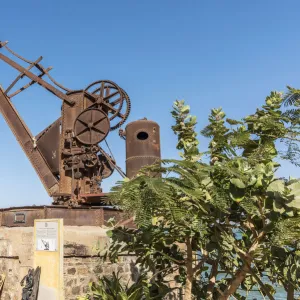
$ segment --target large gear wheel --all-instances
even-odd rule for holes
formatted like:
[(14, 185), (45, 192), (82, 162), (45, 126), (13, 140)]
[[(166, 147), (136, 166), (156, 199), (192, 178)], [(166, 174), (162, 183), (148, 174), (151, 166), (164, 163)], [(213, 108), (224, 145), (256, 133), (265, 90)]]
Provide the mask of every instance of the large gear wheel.
[(110, 121), (117, 119), (111, 126), (111, 131), (116, 129), (120, 127), (127, 119), (130, 113), (131, 106), (130, 99), (128, 95), (125, 91), (112, 81), (105, 80), (101, 80), (95, 82), (91, 84), (85, 89), (85, 93), (94, 99), (94, 102), (88, 107), (97, 107), (103, 110), (108, 116)]
[(130, 113), (131, 109), (131, 102), (129, 97), (127, 93), (122, 89), (121, 89), (123, 93), (124, 97), (124, 99), (121, 110), (121, 112), (124, 106), (124, 103), (126, 103), (123, 116), (125, 116), (119, 122), (113, 125), (111, 125), (111, 129), (110, 130), (112, 131), (119, 128), (121, 126), (125, 123)]
[(102, 110), (95, 108), (87, 109), (80, 113), (75, 121), (74, 128), (74, 134), (78, 141), (85, 145), (95, 145), (99, 143), (104, 140), (109, 132), (110, 128), (110, 123), (108, 118), (106, 114)]

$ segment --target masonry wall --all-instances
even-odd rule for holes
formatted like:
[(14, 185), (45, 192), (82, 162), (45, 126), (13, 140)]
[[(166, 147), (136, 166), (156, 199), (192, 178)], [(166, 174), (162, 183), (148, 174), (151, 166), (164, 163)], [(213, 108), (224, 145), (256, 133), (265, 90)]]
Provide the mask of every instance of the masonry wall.
[[(118, 264), (113, 264), (98, 257), (97, 253), (102, 250), (107, 246), (108, 240), (106, 236), (106, 232), (105, 228), (84, 226), (80, 227), (74, 226), (64, 226), (64, 268), (65, 300), (75, 300), (77, 296), (83, 295), (87, 292), (88, 282), (97, 280), (97, 276), (110, 275), (114, 271), (120, 273), (126, 282), (136, 276), (137, 270), (134, 263), (134, 258), (129, 256), (120, 257)], [(6, 274), (6, 280), (2, 291), (0, 294), (0, 300), (21, 300), (22, 289), (20, 282), (27, 273), (29, 268), (33, 267), (34, 238), (32, 227), (22, 228), (14, 228), (0, 227), (0, 273)], [(48, 270), (42, 270), (43, 273)]]
[(69, 258), (65, 259), (65, 272), (64, 276), (65, 280), (65, 291), (66, 299), (71, 300), (75, 300), (77, 295), (85, 294), (88, 290), (88, 283), (96, 280), (97, 276), (106, 275), (111, 275), (113, 271), (118, 272), (122, 275), (124, 282), (130, 281), (135, 271), (134, 263), (131, 257), (121, 257), (118, 264), (111, 264), (107, 262), (102, 262), (97, 258)]

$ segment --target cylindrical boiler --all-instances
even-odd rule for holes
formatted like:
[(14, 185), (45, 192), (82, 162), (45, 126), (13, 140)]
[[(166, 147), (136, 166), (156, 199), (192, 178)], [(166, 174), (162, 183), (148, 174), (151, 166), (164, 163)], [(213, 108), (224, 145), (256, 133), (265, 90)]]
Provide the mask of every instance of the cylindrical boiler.
[(142, 119), (129, 123), (126, 127), (126, 176), (129, 178), (133, 178), (139, 171), (143, 167), (147, 165), (152, 165), (157, 161), (161, 159), (160, 138), (160, 129), (159, 125), (155, 122), (146, 119)]

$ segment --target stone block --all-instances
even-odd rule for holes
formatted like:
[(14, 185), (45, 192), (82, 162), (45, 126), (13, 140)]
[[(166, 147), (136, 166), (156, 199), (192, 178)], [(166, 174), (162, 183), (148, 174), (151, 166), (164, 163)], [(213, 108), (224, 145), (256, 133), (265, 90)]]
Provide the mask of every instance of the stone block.
[(72, 293), (74, 296), (78, 296), (80, 293), (80, 286), (77, 286), (72, 288)]
[(76, 268), (72, 267), (74, 268), (70, 268), (67, 270), (67, 274), (72, 275), (74, 275), (76, 272)]
[(4, 239), (0, 239), (0, 256), (8, 256), (10, 255), (9, 250), (10, 250), (11, 242), (8, 240)]

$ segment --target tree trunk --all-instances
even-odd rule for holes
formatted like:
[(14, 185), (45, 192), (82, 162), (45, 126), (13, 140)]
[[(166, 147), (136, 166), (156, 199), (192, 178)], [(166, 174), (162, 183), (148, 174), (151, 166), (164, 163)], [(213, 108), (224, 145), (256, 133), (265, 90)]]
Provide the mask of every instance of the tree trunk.
[(186, 238), (187, 255), (186, 262), (186, 266), (187, 276), (186, 280), (185, 291), (184, 295), (183, 300), (192, 300), (192, 291), (193, 273), (193, 253), (192, 249), (191, 240), (190, 238)]
[(212, 266), (211, 272), (210, 275), (210, 279), (209, 284), (207, 290), (206, 299), (213, 299), (213, 291), (215, 286), (217, 273), (218, 273), (218, 261), (215, 261)]
[(294, 300), (294, 286), (291, 284), (288, 285), (287, 294), (287, 300)]
[(234, 294), (245, 278), (250, 269), (248, 267), (245, 263), (242, 268), (236, 273), (233, 280), (232, 281), (223, 293), (223, 295), (219, 296), (218, 300), (228, 300), (231, 295)]
[(231, 282), (220, 297), (217, 299), (222, 300), (227, 300), (233, 294), (234, 294), (245, 278), (247, 274), (251, 271), (250, 266), (251, 268), (251, 263), (253, 259), (252, 257), (252, 253), (256, 250), (260, 242), (264, 237), (266, 232), (262, 231), (258, 236), (257, 238), (250, 248), (247, 254), (244, 258), (244, 263), (242, 268), (238, 271), (236, 273)]

